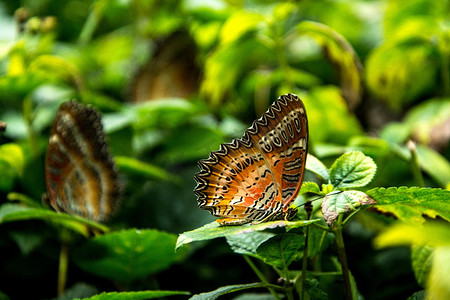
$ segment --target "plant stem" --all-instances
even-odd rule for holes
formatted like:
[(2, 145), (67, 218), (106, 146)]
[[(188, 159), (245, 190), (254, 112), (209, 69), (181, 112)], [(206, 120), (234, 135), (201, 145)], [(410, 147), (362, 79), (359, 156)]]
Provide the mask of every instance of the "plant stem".
[[(268, 282), (265, 277), (262, 273), (251, 260), (247, 255), (243, 255), (244, 258), (249, 265), (261, 281), (262, 282), (266, 284), (268, 284)], [(278, 295), (273, 288), (269, 287), (266, 287), (275, 299), (280, 300), (280, 299)]]
[(63, 240), (61, 244), (61, 248), (59, 260), (58, 282), (58, 296), (63, 294), (65, 290), (65, 287), (67, 279), (68, 261), (69, 249), (69, 245), (67, 241)]
[(337, 227), (335, 229), (336, 242), (338, 250), (339, 259), (341, 264), (342, 270), (342, 274), (344, 281), (344, 285), (346, 297), (347, 300), (352, 300), (352, 291), (348, 266), (344, 243), (342, 232), (342, 215), (340, 215), (337, 223)]
[[(305, 288), (304, 288), (306, 280), (306, 274), (308, 255), (308, 247), (309, 233), (310, 225), (307, 225), (306, 227), (305, 240), (305, 244), (303, 253), (302, 266), (302, 275), (300, 287), (301, 292), (300, 297), (301, 300), (305, 299)], [(305, 205), (305, 209), (307, 213), (307, 220), (311, 219), (312, 210), (312, 206), (311, 202), (307, 202)]]

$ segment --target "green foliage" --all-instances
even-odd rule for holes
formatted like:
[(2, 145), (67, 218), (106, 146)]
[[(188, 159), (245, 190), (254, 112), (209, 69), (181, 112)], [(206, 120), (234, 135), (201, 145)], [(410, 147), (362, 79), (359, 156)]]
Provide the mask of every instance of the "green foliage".
[(175, 235), (151, 229), (147, 230), (142, 230), (128, 229), (130, 230), (120, 231), (97, 237), (90, 240), (75, 251), (75, 262), (84, 270), (95, 275), (128, 284), (135, 280), (168, 268), (172, 264), (182, 256), (172, 251), (175, 245), (176, 237)]
[(376, 166), (373, 160), (360, 152), (351, 152), (343, 155), (330, 167), (330, 181), (336, 189), (361, 187), (367, 185), (372, 180), (375, 175), (376, 170)]
[[(7, 123), (6, 131), (0, 131), (0, 250), (7, 259), (0, 267), (1, 299), (54, 298), (59, 278), (59, 299), (87, 298), (144, 299), (187, 294), (180, 289), (198, 293), (218, 288), (192, 297), (210, 299), (245, 290), (241, 298), (340, 299), (346, 297), (370, 299), (388, 298), (399, 299), (449, 298), (448, 275), (450, 155), (450, 32), (447, 0), (329, 1), (136, 1), (78, 0), (16, 1), (4, 0), (0, 8), (2, 39), (0, 46), (0, 120)], [(221, 228), (210, 215), (196, 208), (193, 174), (198, 171), (196, 162), (242, 133), (281, 93), (297, 93), (306, 105), (309, 128), (309, 150), (304, 181), (294, 205), (299, 211), (293, 220)], [(45, 157), (51, 125), (59, 104), (73, 97), (100, 110), (109, 146), (119, 170), (123, 192), (120, 207), (106, 225), (54, 211), (40, 204), (45, 188)], [(247, 293), (258, 287), (264, 294)]]
[(404, 187), (396, 188), (392, 187), (387, 189), (383, 188), (377, 188), (367, 191), (367, 194), (373, 198), (378, 202), (376, 208), (381, 211), (391, 213), (404, 222), (415, 223), (424, 223), (425, 221), (424, 215), (434, 218), (438, 216), (450, 222), (449, 206), (450, 204), (450, 191), (438, 189), (411, 187), (411, 188)]
[(118, 293), (116, 292), (104, 293), (87, 298), (82, 299), (89, 300), (103, 300), (107, 299), (120, 300), (141, 300), (157, 298), (176, 295), (189, 295), (189, 292), (173, 291), (141, 291), (137, 292), (122, 292)]
[(190, 298), (190, 299), (195, 300), (200, 300), (207, 299), (209, 300), (216, 299), (221, 296), (227, 294), (247, 289), (253, 288), (257, 288), (266, 286), (265, 284), (259, 283), (253, 283), (251, 284), (246, 284), (236, 285), (224, 286), (210, 292), (198, 294)]

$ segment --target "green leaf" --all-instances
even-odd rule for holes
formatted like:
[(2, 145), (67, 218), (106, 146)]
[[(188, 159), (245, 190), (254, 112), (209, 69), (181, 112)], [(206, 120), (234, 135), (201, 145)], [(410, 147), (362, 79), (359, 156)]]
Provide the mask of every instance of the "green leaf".
[(450, 283), (448, 279), (448, 274), (450, 274), (450, 247), (449, 246), (445, 247), (440, 247), (436, 248), (433, 254), (433, 259), (431, 271), (428, 279), (426, 288), (427, 292), (427, 299), (450, 299)]
[[(315, 133), (309, 137), (313, 144), (326, 142), (329, 143), (335, 143), (341, 145), (346, 143), (348, 139), (355, 135), (364, 135), (363, 131), (359, 123), (354, 114), (350, 113), (342, 95), (342, 91), (338, 88), (334, 86), (322, 86), (310, 88), (307, 93), (303, 94), (299, 93), (299, 97), (304, 101), (307, 110), (309, 125), (309, 131)], [(345, 122), (336, 122), (336, 120), (345, 120)], [(316, 154), (320, 157), (323, 155)]]
[(189, 299), (191, 300), (213, 300), (223, 295), (247, 289), (264, 287), (267, 285), (263, 283), (252, 283), (250, 284), (233, 285), (225, 286), (221, 287), (213, 291), (199, 294), (195, 295), (194, 296)]
[(161, 180), (172, 181), (176, 181), (177, 179), (176, 175), (171, 174), (164, 169), (156, 166), (136, 159), (131, 157), (117, 156), (114, 158), (119, 168), (124, 171), (145, 177), (145, 178)]
[(82, 299), (86, 300), (141, 300), (157, 298), (176, 295), (189, 295), (189, 292), (181, 291), (139, 291), (137, 292), (110, 292), (108, 293), (104, 292), (98, 295), (91, 297)]
[(416, 280), (422, 287), (425, 287), (426, 281), (430, 272), (431, 265), (432, 261), (432, 257), (433, 249), (428, 246), (421, 245), (419, 246), (413, 246), (412, 248), (411, 257), (412, 265)]
[(330, 169), (330, 180), (335, 189), (352, 188), (366, 186), (373, 178), (376, 171), (376, 165), (371, 157), (366, 156), (361, 152), (355, 151), (346, 153), (339, 157), (333, 164)]
[(299, 194), (312, 193), (320, 195), (320, 189), (316, 182), (303, 182)]
[(166, 269), (177, 260), (181, 256), (173, 251), (175, 245), (176, 239), (175, 235), (153, 229), (143, 230), (130, 229), (102, 235), (88, 241), (75, 251), (75, 262), (84, 270), (95, 275), (125, 283), (129, 283), (135, 280)]
[(257, 249), (257, 254), (262, 257), (264, 262), (272, 266), (280, 268), (287, 267), (296, 259), (299, 257), (299, 252), (304, 248), (305, 242), (305, 236), (297, 233), (288, 232), (286, 233), (279, 234), (269, 239), (260, 245)]
[(223, 26), (220, 37), (222, 44), (228, 44), (236, 41), (244, 35), (249, 32), (257, 30), (261, 23), (263, 23), (265, 19), (263, 15), (238, 10), (238, 11), (229, 17)]
[(433, 98), (435, 99), (430, 99), (412, 108), (405, 117), (404, 123), (409, 129), (412, 136), (414, 136), (415, 140), (420, 142), (420, 144), (428, 144), (433, 140), (434, 143), (438, 143), (441, 136), (445, 134), (445, 128), (448, 128), (448, 121), (450, 118), (450, 98)]
[(318, 159), (314, 156), (310, 154), (307, 155), (306, 165), (306, 169), (310, 171), (319, 176), (322, 180), (327, 181), (329, 180), (329, 174), (328, 170), (324, 164)]
[(6, 192), (11, 190), (17, 177), (22, 175), (24, 166), (24, 154), (21, 147), (17, 144), (9, 143), (0, 146), (0, 191), (4, 191)]
[(378, 202), (374, 207), (383, 212), (390, 213), (399, 219), (406, 222), (419, 223), (425, 222), (424, 214), (432, 218), (436, 218), (438, 216), (450, 222), (450, 191), (439, 189), (427, 188), (409, 187), (392, 187), (390, 188), (377, 188), (367, 191), (366, 193)]
[(108, 231), (107, 227), (99, 223), (77, 216), (72, 216), (66, 213), (58, 213), (45, 208), (29, 207), (16, 204), (11, 204), (7, 203), (0, 206), (0, 224), (10, 222), (33, 220), (42, 220), (61, 226), (79, 233), (87, 237), (90, 235), (89, 230), (91, 228), (104, 232)]
[(351, 211), (355, 211), (359, 207), (365, 205), (370, 205), (376, 203), (371, 197), (364, 193), (359, 191), (344, 191), (342, 192), (334, 192), (327, 194), (324, 198), (322, 202), (322, 212), (325, 219), (328, 225), (332, 224), (340, 214)]
[(374, 240), (374, 245), (379, 248), (391, 246), (418, 245), (428, 245), (434, 247), (450, 247), (450, 227), (448, 223), (444, 223), (432, 222), (426, 223), (422, 226), (418, 226), (410, 223), (399, 223), (389, 227)]
[(420, 290), (422, 291), (415, 292), (414, 294), (407, 298), (407, 300), (426, 300), (427, 298), (426, 299), (426, 294), (425, 290)]
[(325, 25), (316, 22), (304, 21), (297, 26), (297, 31), (301, 34), (306, 34), (316, 40), (323, 49), (329, 59), (333, 63), (340, 74), (342, 93), (348, 104), (348, 107), (353, 108), (360, 102), (362, 91), (362, 66), (356, 53), (349, 42), (341, 35), (329, 27)]
[(294, 228), (306, 226), (312, 223), (319, 221), (319, 219), (303, 221), (282, 221), (284, 220), (267, 222), (253, 225), (249, 224), (238, 226), (220, 226), (216, 221), (212, 222), (194, 230), (180, 234), (177, 241), (176, 248), (177, 249), (183, 245), (196, 241), (207, 240), (223, 237), (231, 235), (237, 235), (249, 233), (257, 231), (262, 231), (266, 229), (271, 229), (279, 227), (286, 227), (291, 229)]
[(242, 254), (250, 255), (255, 257), (260, 258), (257, 254), (257, 248), (263, 243), (274, 236), (275, 234), (268, 232), (264, 232), (256, 231), (251, 233), (236, 235), (230, 235), (226, 236), (226, 239), (231, 248), (235, 253)]
[(425, 171), (437, 182), (443, 187), (446, 188), (450, 183), (450, 164), (448, 160), (437, 152), (427, 147), (420, 145), (416, 145), (416, 148), (418, 160), (421, 167)]
[[(369, 88), (375, 96), (385, 101), (393, 109), (398, 110), (406, 104), (414, 101), (422, 95), (436, 87), (436, 77), (440, 63), (436, 47), (427, 40), (412, 39), (399, 43), (387, 43), (371, 52), (368, 58), (366, 66), (367, 82)], [(417, 80), (410, 74), (421, 74), (421, 80)]]

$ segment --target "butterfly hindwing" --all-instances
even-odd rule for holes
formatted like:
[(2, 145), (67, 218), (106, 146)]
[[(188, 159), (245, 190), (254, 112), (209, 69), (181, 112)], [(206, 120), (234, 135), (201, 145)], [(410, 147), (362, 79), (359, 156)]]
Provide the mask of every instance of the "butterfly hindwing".
[(46, 159), (46, 179), (49, 201), (52, 207), (56, 210), (78, 215), (97, 221), (106, 220), (116, 208), (120, 191), (117, 168), (109, 152), (100, 116), (96, 110), (75, 101), (69, 101), (62, 104), (59, 108), (51, 131)]

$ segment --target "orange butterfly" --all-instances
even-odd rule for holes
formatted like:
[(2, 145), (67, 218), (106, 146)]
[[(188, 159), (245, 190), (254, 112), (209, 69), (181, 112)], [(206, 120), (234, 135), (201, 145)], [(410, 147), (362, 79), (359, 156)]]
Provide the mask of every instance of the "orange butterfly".
[(254, 121), (251, 127), (247, 129), (241, 139), (235, 139), (230, 143), (221, 144), (220, 150), (212, 152), (208, 159), (199, 161), (201, 171), (194, 176), (197, 185), (194, 191), (198, 198), (198, 207), (208, 210), (214, 215), (221, 218), (216, 221), (222, 225), (236, 225), (282, 219), (288, 220), (293, 218), (298, 210), (290, 207), (297, 196), (301, 186), (303, 178), (308, 148), (308, 124), (305, 107), (302, 101), (295, 94), (287, 94), (278, 98), (258, 120)]

